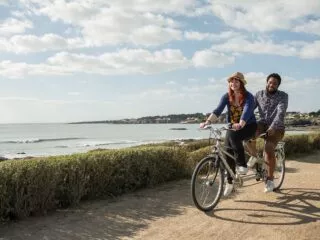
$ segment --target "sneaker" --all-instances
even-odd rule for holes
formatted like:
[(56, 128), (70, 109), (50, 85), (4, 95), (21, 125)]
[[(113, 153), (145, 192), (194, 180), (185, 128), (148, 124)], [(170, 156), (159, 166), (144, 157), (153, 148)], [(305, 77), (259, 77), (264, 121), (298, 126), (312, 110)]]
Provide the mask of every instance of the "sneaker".
[(237, 169), (237, 173), (241, 175), (246, 175), (248, 171), (248, 168), (242, 166), (238, 166)]
[(274, 187), (274, 182), (270, 180), (266, 180), (268, 181), (266, 182), (264, 191), (265, 193), (269, 192), (273, 192), (275, 185)]
[(233, 184), (228, 183), (227, 182), (225, 186), (224, 195), (225, 197), (229, 196), (232, 192), (234, 187)]
[(251, 168), (254, 166), (258, 159), (256, 157), (252, 156), (251, 156), (248, 161), (247, 164), (248, 167)]

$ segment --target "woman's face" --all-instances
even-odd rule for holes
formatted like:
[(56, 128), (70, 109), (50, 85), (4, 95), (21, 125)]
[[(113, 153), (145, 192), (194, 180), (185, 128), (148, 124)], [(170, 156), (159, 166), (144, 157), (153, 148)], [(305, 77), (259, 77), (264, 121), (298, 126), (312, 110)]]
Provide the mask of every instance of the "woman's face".
[(240, 80), (236, 78), (232, 78), (231, 80), (230, 78), (229, 84), (230, 88), (234, 91), (238, 91), (240, 88)]

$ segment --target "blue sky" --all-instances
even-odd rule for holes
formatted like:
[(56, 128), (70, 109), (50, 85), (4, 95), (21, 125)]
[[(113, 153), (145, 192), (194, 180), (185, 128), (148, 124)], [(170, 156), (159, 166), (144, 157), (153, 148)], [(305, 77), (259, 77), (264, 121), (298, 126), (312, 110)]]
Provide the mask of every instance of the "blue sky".
[(226, 78), (236, 71), (243, 72), (248, 82), (247, 89), (253, 93), (265, 87), (265, 80), (268, 73), (277, 72), (284, 78), (280, 88), (289, 94), (289, 111), (311, 112), (320, 110), (320, 101), (318, 97), (320, 90), (320, 0), (297, 1), (281, 0), (277, 1), (255, 0), (240, 1), (202, 0), (79, 0), (75, 1), (59, 0), (54, 1), (44, 0), (0, 0), (0, 107), (2, 114), (0, 123), (53, 122), (62, 122), (115, 119), (181, 113), (210, 112), (217, 104), (221, 96), (227, 89)]

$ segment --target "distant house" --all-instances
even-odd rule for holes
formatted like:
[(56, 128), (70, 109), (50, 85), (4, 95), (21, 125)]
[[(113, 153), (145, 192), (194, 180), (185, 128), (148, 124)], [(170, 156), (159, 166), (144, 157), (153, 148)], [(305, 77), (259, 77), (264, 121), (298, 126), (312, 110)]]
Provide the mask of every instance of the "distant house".
[(183, 124), (196, 123), (200, 122), (199, 121), (199, 119), (194, 117), (189, 117), (185, 120), (180, 122)]
[(167, 117), (163, 117), (161, 118), (157, 118), (155, 119), (155, 123), (168, 123), (170, 120), (171, 119)]

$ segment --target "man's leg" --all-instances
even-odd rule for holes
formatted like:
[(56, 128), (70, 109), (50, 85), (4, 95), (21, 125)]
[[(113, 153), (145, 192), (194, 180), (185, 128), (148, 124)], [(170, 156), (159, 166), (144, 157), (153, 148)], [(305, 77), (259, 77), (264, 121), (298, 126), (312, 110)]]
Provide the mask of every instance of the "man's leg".
[(268, 173), (267, 180), (269, 180), (273, 181), (273, 176), (275, 165), (275, 155), (274, 151), (276, 146), (277, 145), (272, 142), (268, 142), (267, 140), (267, 143), (265, 145), (265, 150), (264, 148), (265, 153), (265, 157), (267, 164), (267, 171)]
[(268, 136), (264, 149), (267, 163), (268, 179), (273, 181), (273, 174), (274, 172), (276, 159), (275, 154), (275, 149), (277, 145), (278, 142), (283, 138), (284, 134), (284, 130), (277, 130), (274, 135), (270, 136)]
[[(257, 152), (256, 144), (256, 140), (250, 140), (246, 145), (246, 149), (252, 157), (251, 156), (247, 164), (248, 166), (248, 167), (252, 168), (255, 164), (257, 160), (258, 157)], [(261, 134), (267, 131), (267, 127), (265, 124), (259, 123), (258, 122), (257, 127), (255, 134), (255, 137), (257, 137)]]

